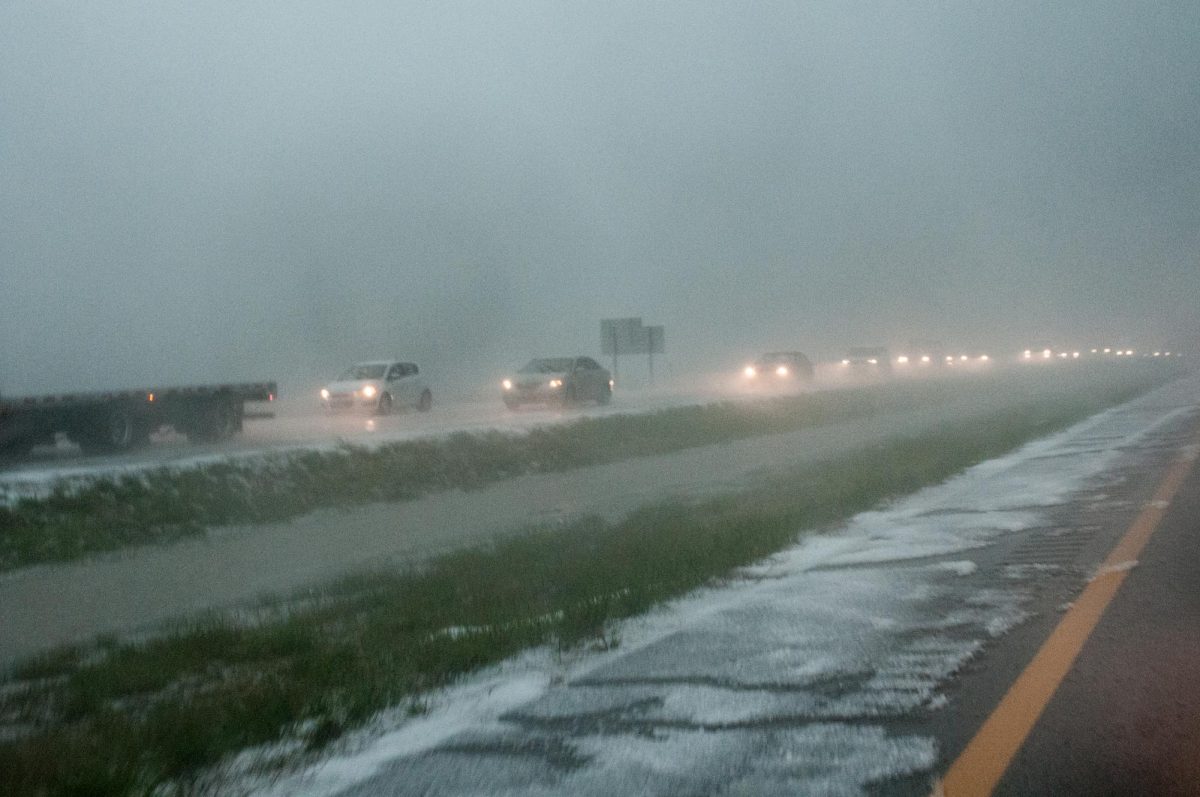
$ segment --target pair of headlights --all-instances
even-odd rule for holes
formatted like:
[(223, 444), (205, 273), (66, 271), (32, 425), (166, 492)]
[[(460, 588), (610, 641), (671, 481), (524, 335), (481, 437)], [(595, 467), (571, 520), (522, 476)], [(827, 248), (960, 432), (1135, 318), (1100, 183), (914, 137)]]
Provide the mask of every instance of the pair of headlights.
[[(753, 378), (757, 376), (758, 372), (757, 368), (754, 366), (747, 366), (744, 370), (744, 375), (748, 378)], [(787, 376), (790, 372), (786, 366), (780, 365), (774, 369), (774, 373), (779, 376)]]
[[(548, 382), (548, 386), (552, 389), (557, 389), (563, 386), (563, 380), (559, 379), (553, 379)], [(511, 379), (504, 379), (501, 384), (503, 390), (508, 391), (513, 390), (514, 385)]]
[[(372, 398), (376, 396), (378, 391), (373, 385), (367, 385), (358, 392), (365, 398)], [(325, 400), (330, 399), (331, 395), (330, 391), (326, 388), (322, 388), (320, 392), (320, 397)]]

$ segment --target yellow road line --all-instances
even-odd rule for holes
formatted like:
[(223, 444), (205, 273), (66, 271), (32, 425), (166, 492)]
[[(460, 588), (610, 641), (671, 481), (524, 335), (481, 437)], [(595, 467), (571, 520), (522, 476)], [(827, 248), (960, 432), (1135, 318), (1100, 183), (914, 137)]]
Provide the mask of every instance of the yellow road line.
[(1161, 521), (1168, 505), (1190, 472), (1195, 460), (1195, 455), (1174, 462), (1152, 499), (1145, 507), (1107, 558), (1097, 573), (971, 741), (951, 766), (934, 793), (946, 797), (970, 797), (976, 795), (990, 795), (1073, 663), (1145, 545)]

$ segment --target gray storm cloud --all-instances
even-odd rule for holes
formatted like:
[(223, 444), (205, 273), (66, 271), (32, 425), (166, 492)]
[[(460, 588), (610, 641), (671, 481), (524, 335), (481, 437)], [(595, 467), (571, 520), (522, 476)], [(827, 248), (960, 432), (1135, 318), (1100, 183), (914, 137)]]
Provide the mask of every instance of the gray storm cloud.
[(1193, 3), (1127, 2), (977, 4), (713, 3), (154, 3), (7, 2), (0, 13), (0, 392), (260, 376), (307, 384), (355, 358), (392, 353), (483, 378), (534, 353), (597, 352), (599, 318), (636, 314), (667, 326), (672, 361), (682, 368), (715, 365), (765, 348), (796, 347), (826, 356), (849, 344), (930, 339), (1017, 349), (1033, 340), (1200, 344), (1200, 8)]

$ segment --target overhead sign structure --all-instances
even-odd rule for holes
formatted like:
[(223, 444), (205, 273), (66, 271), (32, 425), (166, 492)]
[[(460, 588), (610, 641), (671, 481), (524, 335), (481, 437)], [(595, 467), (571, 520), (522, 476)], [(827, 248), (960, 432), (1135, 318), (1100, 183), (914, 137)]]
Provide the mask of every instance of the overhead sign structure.
[(665, 353), (665, 332), (663, 326), (643, 326), (641, 318), (602, 319), (600, 327), (602, 353), (613, 356), (613, 379), (617, 379), (618, 367), (618, 357), (622, 354), (646, 354), (648, 358), (651, 383), (654, 379), (653, 366), (653, 355)]

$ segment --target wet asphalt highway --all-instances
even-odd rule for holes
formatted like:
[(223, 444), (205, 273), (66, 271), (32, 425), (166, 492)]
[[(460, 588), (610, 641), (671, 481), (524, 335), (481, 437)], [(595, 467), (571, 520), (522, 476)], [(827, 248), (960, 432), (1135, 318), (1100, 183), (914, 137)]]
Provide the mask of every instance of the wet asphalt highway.
[[(930, 794), (1084, 590), (1114, 546), (1153, 500), (1165, 473), (1194, 453), (1200, 409), (1194, 383), (1155, 393), (1010, 461), (992, 463), (890, 509), (856, 519), (841, 537), (813, 541), (723, 589), (695, 596), (623, 629), (620, 648), (572, 661), (524, 661), (481, 679), (472, 698), (449, 696), (428, 717), (366, 743), (366, 749), (274, 787), (316, 794), (670, 794)], [(1200, 618), (1194, 570), (1200, 479), (1193, 473), (1167, 508), (1166, 517), (1062, 685), (999, 785), (1004, 794), (1196, 794), (1196, 681)]]

